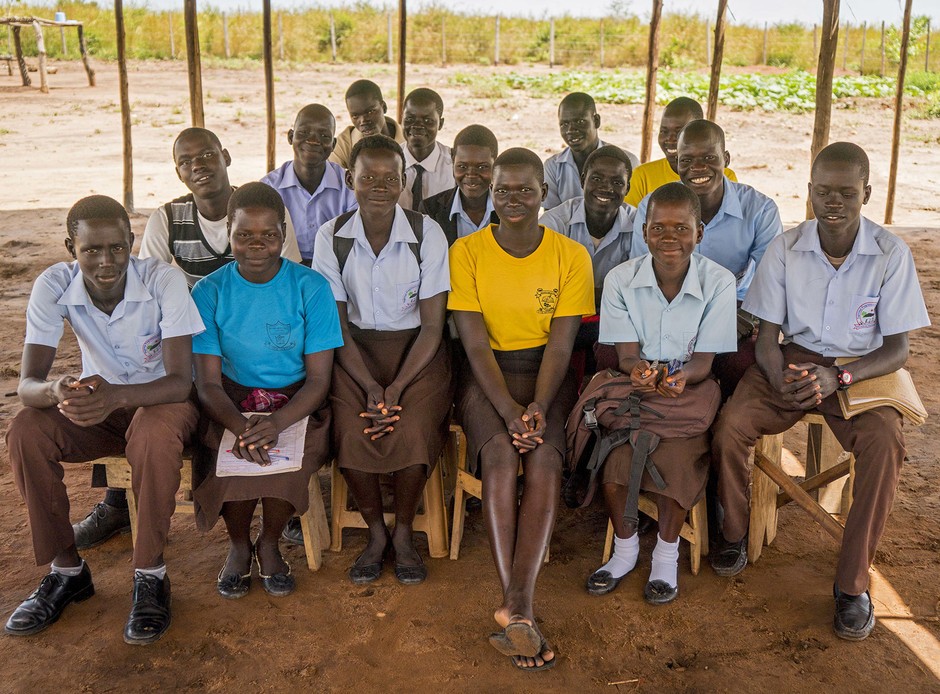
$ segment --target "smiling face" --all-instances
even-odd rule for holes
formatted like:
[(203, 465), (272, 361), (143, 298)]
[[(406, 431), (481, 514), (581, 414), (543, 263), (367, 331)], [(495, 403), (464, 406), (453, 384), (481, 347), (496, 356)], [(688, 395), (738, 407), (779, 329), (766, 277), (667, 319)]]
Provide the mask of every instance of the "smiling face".
[(488, 147), (476, 145), (460, 145), (453, 150), (453, 168), (456, 185), (465, 199), (476, 199), (486, 195), (493, 177), (494, 156)]
[(313, 169), (323, 164), (332, 153), (335, 142), (334, 132), (335, 128), (335, 120), (328, 112), (317, 110), (307, 110), (299, 112), (292, 129), (288, 131), (288, 141), (292, 146), (295, 165), (307, 169)]
[(354, 169), (346, 173), (347, 184), (354, 192), (360, 208), (364, 211), (385, 212), (394, 207), (398, 200), (404, 187), (403, 161), (394, 151), (387, 149), (363, 149), (356, 159)]
[(402, 121), (402, 126), (409, 150), (413, 153), (421, 153), (426, 152), (434, 145), (439, 130), (443, 125), (444, 120), (438, 112), (435, 104), (431, 102), (419, 102), (407, 101), (404, 106)]
[(686, 131), (679, 137), (677, 171), (682, 182), (701, 198), (716, 193), (722, 189), (723, 183), (724, 169), (730, 162), (730, 154), (722, 148), (721, 138), (714, 131), (697, 132), (692, 136)]
[(175, 167), (178, 177), (196, 198), (211, 198), (229, 189), (228, 166), (232, 163), (228, 151), (223, 149), (207, 135), (200, 133), (195, 133), (179, 139), (174, 148)]
[(114, 298), (123, 295), (127, 270), (133, 242), (133, 235), (121, 219), (90, 219), (79, 221), (73, 237), (66, 239), (66, 246), (69, 252), (78, 262), (88, 294), (93, 300)]
[(386, 130), (385, 115), (387, 108), (385, 101), (371, 96), (359, 95), (345, 99), (350, 118), (354, 126), (360, 133), (364, 137), (377, 134), (388, 134)]
[(695, 118), (689, 111), (674, 113), (667, 112), (663, 114), (658, 135), (658, 143), (672, 169), (677, 172), (678, 146), (679, 134), (685, 126)]
[(606, 215), (615, 213), (622, 203), (628, 187), (627, 167), (625, 163), (612, 157), (601, 156), (593, 159), (588, 169), (583, 175), (584, 204), (589, 213), (600, 215)]
[(249, 281), (259, 283), (267, 282), (275, 276), (280, 268), (285, 225), (279, 221), (275, 211), (266, 207), (249, 207), (235, 209), (229, 228), (232, 252), (240, 275)]
[(837, 234), (853, 233), (858, 228), (862, 206), (870, 200), (871, 186), (864, 183), (859, 166), (855, 164), (846, 164), (833, 161), (818, 161), (812, 170), (809, 186), (809, 195), (820, 233)]
[(560, 134), (567, 145), (574, 151), (580, 153), (593, 151), (597, 147), (598, 139), (597, 129), (600, 125), (600, 116), (588, 105), (575, 103), (560, 105), (558, 114)]
[(524, 228), (537, 223), (541, 205), (547, 193), (547, 185), (540, 183), (532, 166), (521, 164), (499, 166), (495, 168), (491, 186), (494, 209), (502, 223), (511, 227)]
[(701, 241), (704, 229), (701, 221), (697, 222), (690, 204), (685, 201), (653, 202), (647, 210), (647, 219), (643, 226), (643, 235), (655, 263), (661, 266), (675, 268), (687, 263), (697, 244)]

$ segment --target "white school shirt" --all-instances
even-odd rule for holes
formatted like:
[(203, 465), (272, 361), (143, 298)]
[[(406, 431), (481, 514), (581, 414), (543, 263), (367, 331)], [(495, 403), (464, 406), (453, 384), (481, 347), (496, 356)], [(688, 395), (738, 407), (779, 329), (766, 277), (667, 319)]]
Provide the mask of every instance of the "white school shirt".
[(355, 239), (341, 274), (333, 245), (335, 218), (319, 228), (312, 267), (329, 281), (336, 302), (346, 302), (348, 320), (361, 329), (396, 331), (420, 327), (419, 301), (450, 290), (447, 240), (440, 226), (428, 217), (423, 215), (423, 240), (420, 247), (421, 266), (409, 245), (418, 242), (401, 206), (397, 206), (389, 241), (376, 257), (365, 235), (360, 212), (356, 211), (347, 223), (335, 233), (342, 237)]
[[(583, 190), (578, 169), (572, 153), (569, 147), (565, 147), (561, 152), (550, 157), (544, 162), (544, 176), (545, 182), (548, 186), (548, 192), (545, 200), (542, 205), (545, 210), (551, 209), (570, 199), (583, 195)], [(632, 169), (639, 166), (639, 161), (636, 155), (624, 150), (631, 162)], [(597, 148), (609, 144), (599, 139)]]
[(416, 176), (415, 165), (420, 164), (424, 169), (422, 181), (423, 200), (436, 194), (455, 187), (455, 181), (453, 173), (453, 161), (451, 148), (436, 141), (435, 146), (431, 153), (423, 160), (418, 162), (411, 153), (407, 146), (403, 146), (406, 179), (405, 186), (399, 199), (399, 204), (406, 209), (411, 209), (412, 201), (412, 193), (411, 188)]
[(694, 352), (727, 353), (737, 350), (735, 281), (733, 275), (722, 266), (694, 252), (682, 287), (672, 302), (667, 302), (657, 282), (650, 253), (630, 260), (613, 269), (605, 280), (600, 313), (599, 341), (606, 344), (638, 342), (642, 358), (649, 361), (678, 359), (686, 363)]
[(123, 385), (148, 383), (166, 375), (162, 357), (162, 339), (202, 333), (205, 329), (199, 313), (192, 300), (182, 271), (155, 258), (141, 259), (131, 256), (127, 271), (124, 298), (109, 316), (95, 306), (88, 294), (77, 261), (57, 263), (43, 272), (34, 283), (27, 309), (26, 343), (57, 348), (67, 320), (76, 336), (82, 355), (82, 378), (97, 374), (110, 383)]
[(767, 249), (742, 307), (760, 318), (781, 326), (785, 338), (809, 350), (829, 357), (862, 356), (880, 347), (884, 336), (907, 332), (930, 324), (911, 252), (902, 240), (871, 220), (862, 217), (853, 247), (838, 271), (829, 262), (821, 248), (816, 219), (806, 221), (775, 239)]
[(480, 230), (491, 224), (494, 210), (492, 196), (487, 191), (486, 202), (486, 208), (479, 225), (474, 222), (465, 211), (462, 204), (460, 192), (456, 191), (449, 215), (452, 220), (456, 217), (457, 238), (462, 238), (470, 234)]

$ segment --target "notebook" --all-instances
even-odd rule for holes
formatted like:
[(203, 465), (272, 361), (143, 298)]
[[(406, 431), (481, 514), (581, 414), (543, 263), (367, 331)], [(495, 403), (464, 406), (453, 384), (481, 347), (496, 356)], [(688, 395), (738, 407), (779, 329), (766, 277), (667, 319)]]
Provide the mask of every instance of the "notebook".
[[(909, 372), (902, 367), (895, 372), (878, 377), (863, 380), (853, 384), (846, 390), (837, 391), (843, 415), (848, 419), (860, 413), (877, 407), (888, 406), (895, 408), (912, 424), (919, 426), (925, 422), (928, 414), (917, 392)], [(841, 358), (836, 360), (836, 364), (844, 366), (855, 359)]]
[[(308, 418), (306, 416), (281, 432), (276, 445), (267, 451), (271, 461), (271, 465), (261, 466), (251, 461), (238, 458), (231, 451), (236, 445), (236, 435), (229, 430), (225, 430), (220, 444), (216, 465), (216, 473), (217, 477), (242, 476), (259, 476), (299, 471), (301, 469)], [(245, 412), (244, 416), (267, 415), (271, 413)]]

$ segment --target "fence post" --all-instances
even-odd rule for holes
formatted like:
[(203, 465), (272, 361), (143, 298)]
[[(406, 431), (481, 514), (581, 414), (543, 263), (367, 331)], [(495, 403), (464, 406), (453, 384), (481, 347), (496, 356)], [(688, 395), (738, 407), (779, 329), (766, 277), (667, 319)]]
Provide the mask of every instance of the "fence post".
[(497, 14), (495, 22), (495, 30), (494, 53), (494, 66), (498, 66), (500, 62), (500, 18)]
[(226, 59), (231, 58), (230, 48), (230, 44), (228, 26), (228, 20), (227, 13), (223, 12), (222, 14), (223, 34), (224, 48), (224, 52)]
[(329, 13), (329, 24), (331, 48), (331, 56), (333, 64), (337, 62), (337, 44), (336, 37), (335, 22), (333, 13)]
[[(390, 65), (393, 61), (393, 29), (391, 12), (387, 13), (387, 61)], [(400, 94), (398, 98), (402, 98)]]
[(600, 53), (599, 57), (600, 67), (602, 69), (604, 68), (605, 56), (605, 32), (604, 21), (602, 18), (600, 21), (600, 26), (599, 49)]
[(173, 21), (173, 13), (171, 12), (167, 12), (167, 16), (169, 31), (170, 57), (171, 59), (175, 59), (176, 55), (174, 34)]
[(768, 24), (765, 20), (763, 38), (762, 63), (763, 65), (767, 65), (768, 41)]
[(843, 29), (844, 33), (844, 37), (843, 56), (842, 66), (843, 70), (847, 70), (847, 59), (849, 47), (849, 24), (850, 23), (846, 22)]
[(284, 59), (284, 35), (283, 28), (282, 13), (278, 13), (278, 20), (279, 42), (279, 58), (282, 62)]
[(880, 46), (881, 56), (880, 75), (885, 77), (886, 69), (886, 55), (885, 32), (885, 22), (884, 19), (881, 23), (881, 42)]
[(553, 17), (550, 21), (550, 34), (549, 57), (550, 68), (554, 67), (555, 61), (555, 22)]
[(442, 62), (442, 66), (446, 66), (447, 62), (446, 43), (446, 22), (445, 17), (442, 16), (441, 21), (441, 46)]
[(867, 29), (867, 22), (863, 22), (862, 29), (862, 38), (860, 54), (859, 74), (863, 76), (864, 72), (865, 48)]

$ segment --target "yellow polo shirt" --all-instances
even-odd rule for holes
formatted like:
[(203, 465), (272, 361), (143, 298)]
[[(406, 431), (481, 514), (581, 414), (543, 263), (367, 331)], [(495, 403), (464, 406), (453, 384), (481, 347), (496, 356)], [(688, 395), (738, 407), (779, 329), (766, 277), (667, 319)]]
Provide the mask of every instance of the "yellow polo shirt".
[[(623, 201), (636, 208), (643, 198), (657, 188), (667, 183), (680, 181), (678, 174), (673, 171), (666, 157), (640, 165), (633, 172), (630, 183), (630, 188)], [(737, 181), (736, 175), (731, 169), (725, 168), (725, 174), (731, 181)]]

